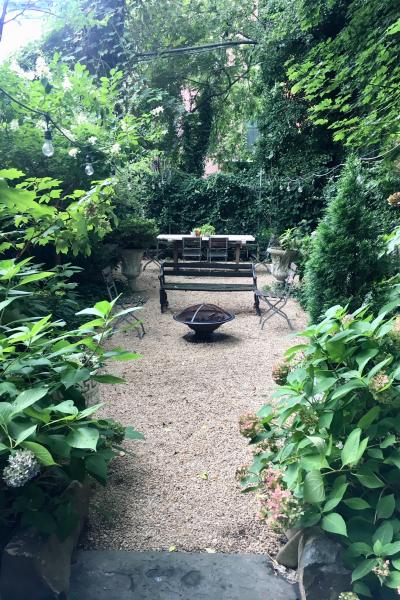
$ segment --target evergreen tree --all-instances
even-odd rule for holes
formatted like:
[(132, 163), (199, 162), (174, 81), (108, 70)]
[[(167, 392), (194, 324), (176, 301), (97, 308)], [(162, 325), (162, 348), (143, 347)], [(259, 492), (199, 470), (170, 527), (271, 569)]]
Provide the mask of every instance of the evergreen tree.
[(381, 247), (379, 239), (379, 229), (375, 225), (374, 213), (368, 209), (365, 183), (360, 163), (356, 158), (350, 157), (339, 181), (336, 194), (328, 205), (325, 216), (318, 226), (305, 272), (305, 302), (312, 321), (316, 322), (321, 315), (331, 306), (337, 304), (345, 305), (349, 303), (351, 309), (361, 305), (374, 282), (381, 281), (385, 270), (386, 260), (379, 258)]

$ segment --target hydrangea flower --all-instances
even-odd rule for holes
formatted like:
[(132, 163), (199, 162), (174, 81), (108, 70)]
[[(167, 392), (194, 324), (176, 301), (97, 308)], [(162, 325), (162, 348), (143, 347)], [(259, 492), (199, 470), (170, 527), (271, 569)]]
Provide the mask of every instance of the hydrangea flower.
[(383, 391), (391, 384), (391, 380), (388, 375), (382, 371), (378, 373), (371, 379), (371, 380), (369, 384), (370, 390), (376, 393), (379, 393)]
[(16, 488), (17, 487), (21, 487), (36, 476), (40, 471), (40, 465), (34, 454), (29, 450), (17, 450), (15, 453), (10, 455), (8, 459), (8, 466), (5, 467), (3, 471), (3, 479), (7, 486)]
[(15, 131), (19, 129), (19, 123), (17, 119), (13, 119), (10, 123), (9, 126), (11, 131)]
[(119, 154), (121, 150), (121, 145), (118, 143), (116, 143), (112, 145), (110, 151), (113, 154)]
[(77, 154), (81, 151), (78, 148), (74, 147), (68, 151), (68, 155), (73, 158), (76, 158)]
[(164, 108), (162, 106), (158, 106), (150, 111), (153, 116), (157, 116), (162, 113), (164, 112)]
[(92, 136), (88, 138), (88, 141), (91, 145), (95, 145), (97, 141), (98, 138), (96, 136)]
[(359, 595), (353, 592), (343, 592), (339, 595), (338, 600), (359, 600)]
[(290, 365), (286, 362), (281, 362), (283, 363), (278, 363), (273, 366), (272, 371), (272, 378), (275, 383), (279, 385), (283, 385), (286, 383), (288, 374), (289, 374), (290, 369)]
[(240, 432), (244, 437), (248, 437), (250, 438), (254, 437), (259, 433), (261, 428), (259, 418), (255, 415), (250, 413), (243, 415), (239, 418), (239, 428)]

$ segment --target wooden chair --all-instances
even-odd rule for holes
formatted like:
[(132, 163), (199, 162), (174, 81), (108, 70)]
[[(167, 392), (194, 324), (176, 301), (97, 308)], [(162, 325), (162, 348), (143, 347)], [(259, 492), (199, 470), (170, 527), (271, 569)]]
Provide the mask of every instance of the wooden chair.
[(202, 257), (202, 240), (201, 236), (182, 236), (182, 256), (183, 260), (196, 261), (201, 261)]
[[(115, 280), (112, 275), (112, 271), (110, 267), (108, 267), (102, 270), (102, 274), (110, 301), (114, 301), (117, 297), (118, 299), (115, 305), (119, 309), (124, 310), (133, 307), (140, 309), (146, 300), (146, 299), (139, 297), (120, 295), (117, 288)], [(135, 316), (132, 312), (120, 317), (120, 321), (125, 321), (131, 324), (134, 324), (137, 329), (139, 339), (142, 339), (146, 332), (145, 331), (142, 321)]]
[(210, 263), (213, 259), (218, 261), (222, 260), (227, 262), (228, 256), (228, 243), (229, 239), (228, 236), (215, 236), (213, 235), (209, 237), (209, 243), (207, 257)]
[(293, 330), (292, 324), (286, 313), (283, 309), (291, 296), (293, 290), (294, 282), (297, 271), (297, 266), (293, 263), (291, 263), (288, 274), (283, 286), (282, 290), (275, 291), (263, 291), (257, 290), (256, 294), (260, 301), (264, 302), (267, 306), (267, 308), (260, 318), (261, 329), (263, 329), (266, 322), (268, 320), (276, 314), (280, 316), (286, 320), (291, 330)]

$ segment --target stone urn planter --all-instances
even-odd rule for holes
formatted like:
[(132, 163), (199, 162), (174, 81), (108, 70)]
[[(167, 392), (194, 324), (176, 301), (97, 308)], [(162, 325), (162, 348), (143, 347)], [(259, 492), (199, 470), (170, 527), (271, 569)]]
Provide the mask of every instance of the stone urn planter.
[(277, 280), (281, 282), (285, 281), (288, 275), (289, 266), (294, 259), (297, 254), (292, 250), (285, 250), (279, 247), (268, 247), (267, 251), (271, 256), (271, 273)]
[(129, 288), (133, 291), (137, 291), (137, 280), (141, 272), (141, 265), (144, 253), (144, 249), (136, 249), (124, 248), (120, 250), (122, 260), (121, 265), (121, 269), (123, 274), (126, 278), (128, 282)]

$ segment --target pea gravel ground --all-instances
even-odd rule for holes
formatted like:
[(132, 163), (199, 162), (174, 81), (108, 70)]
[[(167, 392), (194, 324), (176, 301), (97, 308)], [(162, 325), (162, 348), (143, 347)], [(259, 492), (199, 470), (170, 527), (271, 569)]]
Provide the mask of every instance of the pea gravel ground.
[[(236, 468), (249, 462), (251, 454), (246, 441), (238, 432), (238, 419), (241, 414), (257, 411), (274, 388), (270, 373), (273, 365), (296, 340), (290, 337), (286, 322), (275, 316), (262, 331), (252, 306), (252, 293), (169, 293), (170, 308), (164, 315), (160, 314), (158, 295), (158, 268), (151, 264), (140, 277), (140, 287), (150, 297), (141, 313), (147, 333), (141, 341), (132, 333), (118, 333), (113, 337), (112, 344), (142, 353), (141, 360), (110, 365), (109, 372), (125, 378), (126, 385), (102, 386), (101, 399), (104, 403), (101, 414), (131, 425), (145, 434), (145, 442), (126, 442), (127, 453), (113, 461), (108, 488), (96, 492), (83, 545), (87, 549), (162, 550), (174, 547), (180, 551), (210, 551), (233, 553), (268, 553), (275, 556), (281, 541), (278, 536), (257, 520), (257, 501), (253, 494), (241, 494), (235, 478)], [(199, 302), (212, 302), (234, 312), (237, 318), (217, 332), (215, 343), (193, 343), (186, 327), (172, 320), (172, 314)], [(297, 330), (304, 326), (306, 317), (296, 302), (292, 299), (288, 304), (288, 312)], [(272, 280), (262, 266), (259, 275), (259, 288)]]

